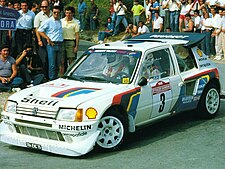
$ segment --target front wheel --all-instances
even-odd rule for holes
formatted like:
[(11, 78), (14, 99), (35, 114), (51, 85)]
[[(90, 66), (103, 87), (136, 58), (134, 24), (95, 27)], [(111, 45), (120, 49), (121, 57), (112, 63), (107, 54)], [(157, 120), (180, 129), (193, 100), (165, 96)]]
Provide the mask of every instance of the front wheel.
[(203, 92), (203, 93), (198, 105), (198, 111), (201, 117), (209, 119), (214, 117), (217, 113), (219, 109), (220, 103), (220, 97), (218, 88), (215, 84), (211, 83), (209, 84), (208, 84)]
[(98, 131), (99, 129), (100, 133), (98, 137), (97, 142), (98, 149), (103, 150), (116, 150), (121, 144), (124, 140), (127, 134), (127, 121), (125, 117), (121, 114), (115, 110), (110, 110), (112, 111), (106, 112), (106, 115), (102, 117), (98, 126)]

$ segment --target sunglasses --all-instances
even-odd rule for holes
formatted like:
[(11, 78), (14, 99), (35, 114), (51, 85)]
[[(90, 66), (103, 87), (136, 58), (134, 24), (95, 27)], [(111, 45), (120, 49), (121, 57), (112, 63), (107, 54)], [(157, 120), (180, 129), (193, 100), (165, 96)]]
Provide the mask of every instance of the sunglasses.
[(41, 6), (41, 8), (48, 8), (48, 6)]

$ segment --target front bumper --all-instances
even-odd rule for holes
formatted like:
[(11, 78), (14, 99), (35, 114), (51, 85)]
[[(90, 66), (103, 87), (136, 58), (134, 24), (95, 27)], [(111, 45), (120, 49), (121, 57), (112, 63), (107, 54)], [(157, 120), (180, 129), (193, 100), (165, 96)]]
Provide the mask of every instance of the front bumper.
[[(85, 154), (89, 152), (93, 149), (100, 131), (97, 130), (97, 121), (88, 123), (82, 126), (86, 126), (89, 125), (93, 127), (89, 130), (84, 130), (87, 129), (83, 127), (83, 131), (75, 131), (75, 129), (81, 129), (82, 122), (78, 125), (77, 123), (72, 126), (65, 122), (60, 122), (49, 120), (38, 119), (37, 117), (29, 117), (13, 114), (11, 117), (9, 116), (0, 123), (0, 141), (13, 145), (30, 148), (53, 153), (58, 154), (70, 156), (80, 156)], [(44, 121), (49, 125), (52, 124), (52, 127), (45, 127), (36, 125), (38, 120), (42, 125)], [(62, 139), (55, 139), (52, 134), (48, 134), (48, 133), (60, 133)], [(45, 131), (47, 138), (41, 136)], [(23, 122), (32, 122), (29, 124)], [(61, 125), (61, 128), (57, 127)], [(59, 138), (57, 135), (55, 137)], [(70, 129), (74, 129), (73, 131)]]

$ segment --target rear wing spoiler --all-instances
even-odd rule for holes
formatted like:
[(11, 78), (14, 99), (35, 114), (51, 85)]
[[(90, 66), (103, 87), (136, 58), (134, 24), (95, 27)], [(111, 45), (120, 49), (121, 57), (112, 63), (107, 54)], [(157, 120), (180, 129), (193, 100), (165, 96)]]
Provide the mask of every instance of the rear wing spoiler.
[(169, 40), (175, 40), (173, 41), (180, 40), (187, 41), (187, 43), (183, 45), (189, 47), (197, 46), (197, 44), (201, 42), (205, 37), (205, 35), (200, 33), (188, 33), (170, 32), (171, 33), (163, 32), (160, 32), (156, 33), (148, 33), (136, 36), (128, 40), (129, 41), (138, 41), (155, 42), (164, 42), (164, 43), (168, 41)]

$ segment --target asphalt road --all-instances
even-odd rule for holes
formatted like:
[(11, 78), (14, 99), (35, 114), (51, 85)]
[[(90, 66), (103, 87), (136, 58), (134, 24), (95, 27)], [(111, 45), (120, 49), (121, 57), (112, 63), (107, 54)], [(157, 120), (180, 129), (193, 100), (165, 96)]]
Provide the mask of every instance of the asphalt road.
[(225, 112), (225, 102), (223, 99), (218, 116), (211, 120), (199, 120), (193, 114), (197, 112), (188, 112), (180, 114), (154, 125), (139, 130), (130, 136), (126, 144), (119, 151), (104, 153), (93, 152), (81, 157), (66, 157), (43, 152), (36, 151), (24, 148), (15, 147), (4, 143), (0, 143), (0, 161), (1, 169), (73, 169), (125, 169), (204, 169), (224, 169), (225, 165)]
[[(187, 112), (180, 114), (156, 124), (139, 130), (135, 133), (131, 134), (126, 144), (119, 151), (104, 153), (93, 152), (81, 157), (67, 157), (44, 152), (36, 151), (24, 148), (13, 146), (0, 142), (0, 168), (3, 169), (80, 169), (161, 169), (224, 169), (225, 167), (225, 100), (221, 100), (221, 105), (217, 117), (211, 120), (202, 120), (198, 119), (193, 115), (198, 112)], [(219, 64), (219, 68), (221, 71), (221, 77), (224, 77), (225, 71), (225, 64)], [(225, 91), (225, 82), (224, 78), (221, 78), (223, 87), (223, 91)], [(87, 41), (83, 43), (87, 46)]]

